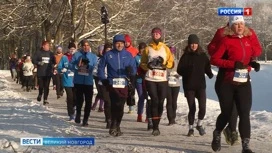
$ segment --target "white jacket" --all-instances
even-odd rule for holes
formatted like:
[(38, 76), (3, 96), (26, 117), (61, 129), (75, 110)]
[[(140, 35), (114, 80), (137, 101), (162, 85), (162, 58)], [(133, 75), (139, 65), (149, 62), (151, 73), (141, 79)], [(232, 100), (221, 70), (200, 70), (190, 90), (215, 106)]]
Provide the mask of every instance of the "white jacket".
[(33, 66), (32, 62), (27, 62), (23, 64), (23, 75), (26, 76), (32, 76), (33, 74), (34, 64)]

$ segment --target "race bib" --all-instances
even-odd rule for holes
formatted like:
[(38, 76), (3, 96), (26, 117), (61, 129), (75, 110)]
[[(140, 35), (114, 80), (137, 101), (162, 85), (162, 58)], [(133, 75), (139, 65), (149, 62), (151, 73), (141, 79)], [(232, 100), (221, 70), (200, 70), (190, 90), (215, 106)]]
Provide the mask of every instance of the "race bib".
[(43, 63), (47, 63), (48, 64), (50, 60), (50, 57), (42, 57), (42, 61)]
[(178, 79), (177, 78), (173, 76), (169, 76), (169, 78), (168, 82), (170, 85), (174, 85), (177, 84)]
[(87, 66), (80, 66), (78, 69), (78, 75), (89, 76), (89, 70), (85, 67)]
[(248, 81), (248, 70), (246, 69), (237, 69), (239, 70), (235, 70), (233, 81), (238, 82), (239, 82), (243, 83)]
[(113, 88), (125, 88), (125, 82), (126, 82), (124, 78), (114, 78), (113, 81)]
[(69, 73), (68, 71), (68, 76), (73, 77), (74, 76), (74, 72), (70, 71)]
[(149, 77), (152, 78), (156, 79), (157, 80), (164, 80), (166, 77), (166, 71), (164, 70), (152, 69), (154, 70), (150, 70), (149, 73)]

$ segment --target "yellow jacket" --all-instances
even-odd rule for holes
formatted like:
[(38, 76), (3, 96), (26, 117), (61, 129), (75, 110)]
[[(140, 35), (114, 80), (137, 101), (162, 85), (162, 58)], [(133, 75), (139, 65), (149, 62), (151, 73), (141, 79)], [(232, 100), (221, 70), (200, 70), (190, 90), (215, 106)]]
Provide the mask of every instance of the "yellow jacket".
[[(172, 54), (170, 50), (164, 43), (160, 42), (159, 41), (158, 46), (156, 43), (152, 42), (148, 45), (151, 47), (155, 50), (160, 50), (162, 46), (163, 48), (164, 46), (164, 48), (166, 52), (166, 59), (164, 59), (164, 63), (162, 64), (168, 64), (165, 66), (169, 69), (172, 69), (174, 66), (174, 59)], [(149, 53), (149, 47), (146, 47), (141, 57), (141, 61), (140, 66), (142, 69), (146, 71), (150, 69), (147, 68), (147, 65), (149, 61), (148, 57)]]

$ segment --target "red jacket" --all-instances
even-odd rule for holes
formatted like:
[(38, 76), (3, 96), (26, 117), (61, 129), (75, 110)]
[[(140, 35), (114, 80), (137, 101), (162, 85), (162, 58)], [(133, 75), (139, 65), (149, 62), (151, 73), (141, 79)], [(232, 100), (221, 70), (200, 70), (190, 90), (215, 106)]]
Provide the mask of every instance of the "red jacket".
[(130, 52), (133, 57), (135, 57), (138, 53), (138, 49), (134, 47), (131, 45), (127, 48), (125, 49), (129, 52)]
[[(233, 78), (235, 69), (234, 68), (235, 62), (238, 61), (242, 62), (244, 65), (248, 65), (252, 57), (258, 56), (260, 55), (262, 50), (260, 46), (256, 47), (255, 45), (259, 43), (258, 39), (253, 40), (251, 36), (251, 32), (252, 31), (247, 28), (246, 28), (244, 33), (244, 37), (240, 38), (236, 35), (230, 33), (222, 39), (214, 51), (211, 57), (211, 64), (212, 64), (219, 67), (220, 68), (225, 68), (225, 73), (224, 80), (227, 81), (231, 81)], [(225, 53), (227, 56), (227, 58), (222, 58)], [(253, 42), (256, 41), (258, 42)]]
[[(225, 37), (224, 31), (228, 26), (227, 24), (227, 26), (217, 29), (217, 30), (211, 42), (209, 43), (208, 48), (208, 52), (210, 56), (212, 56), (216, 50), (217, 45), (219, 44), (221, 40)], [(252, 57), (256, 57), (260, 56), (261, 52), (262, 49), (257, 36), (253, 29), (249, 28), (250, 32), (251, 32), (250, 39), (252, 45), (252, 49), (254, 53), (252, 56)]]

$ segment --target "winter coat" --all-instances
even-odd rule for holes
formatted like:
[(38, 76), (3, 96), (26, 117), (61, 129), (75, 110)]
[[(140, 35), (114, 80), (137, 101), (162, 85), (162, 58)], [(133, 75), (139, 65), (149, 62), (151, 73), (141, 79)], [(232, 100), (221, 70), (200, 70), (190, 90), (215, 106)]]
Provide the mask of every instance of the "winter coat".
[[(129, 76), (126, 70), (127, 67), (131, 67), (132, 69), (131, 75), (136, 75), (136, 64), (135, 60), (129, 52), (124, 49), (121, 51), (116, 50), (118, 49), (112, 49), (104, 54), (99, 63), (98, 68), (98, 73), (97, 73), (100, 80), (108, 79), (111, 86), (113, 83), (113, 79), (116, 78), (128, 78)], [(105, 70), (105, 66), (106, 68), (107, 73), (107, 77), (106, 79)], [(126, 86), (128, 83), (126, 79), (125, 84)]]
[(155, 42), (151, 42), (145, 49), (142, 55), (140, 65), (143, 70), (147, 71), (146, 73), (145, 80), (156, 82), (160, 82), (167, 81), (167, 71), (165, 70), (160, 71), (160, 73), (164, 74), (161, 76), (164, 77), (160, 79), (156, 79), (153, 74), (153, 70), (149, 70), (147, 66), (147, 65), (152, 59), (157, 57), (160, 56), (164, 59), (163, 64), (166, 65), (166, 68), (170, 69), (173, 67), (174, 61), (173, 56), (170, 50), (164, 43), (160, 42), (157, 45)]
[(23, 65), (23, 69), (22, 67), (23, 71), (23, 75), (26, 76), (32, 76), (33, 74), (33, 72), (34, 66), (32, 62), (25, 62)]
[[(51, 51), (47, 51), (42, 50), (38, 51), (37, 51), (34, 55), (32, 59), (32, 63), (36, 65), (37, 65), (37, 75), (38, 77), (47, 76), (52, 76), (53, 72), (53, 68), (56, 63), (56, 61), (54, 55)], [(39, 64), (39, 62), (43, 62), (45, 64), (41, 65)]]
[(183, 86), (184, 91), (189, 90), (194, 90), (205, 89), (206, 87), (205, 73), (206, 74), (207, 74), (209, 78), (212, 78), (213, 76), (211, 69), (211, 66), (208, 58), (206, 54), (198, 48), (198, 51), (192, 52), (194, 51), (185, 51), (185, 52), (180, 59), (177, 69), (177, 73), (182, 76), (182, 80)]
[[(62, 83), (64, 87), (74, 87), (73, 81), (74, 77), (74, 72), (72, 70), (72, 66), (70, 62), (69, 61), (68, 57), (65, 55), (63, 56), (61, 57), (63, 58), (61, 58), (57, 67), (58, 73), (62, 73), (63, 74), (62, 77)], [(62, 71), (64, 68), (68, 70), (66, 72), (62, 72)]]
[(136, 48), (131, 45), (125, 49), (129, 52), (130, 52), (133, 57), (135, 57), (138, 53), (139, 52), (137, 48)]
[[(73, 65), (72, 70), (73, 68), (75, 73), (74, 76), (74, 84), (92, 85), (93, 85), (93, 70), (97, 62), (97, 58), (95, 54), (91, 52), (85, 52), (82, 50), (77, 51), (79, 52), (74, 53), (74, 54), (71, 61), (72, 67)], [(80, 61), (82, 61), (83, 60), (88, 60), (89, 62), (87, 65), (79, 66)]]
[[(215, 52), (216, 50), (216, 48), (220, 42), (224, 37), (228, 35), (229, 28), (228, 25), (227, 26), (217, 29), (217, 30), (211, 42), (209, 43), (208, 48), (208, 52), (211, 57)], [(250, 32), (248, 35), (252, 44), (252, 49), (254, 53), (254, 55), (251, 55), (255, 57), (260, 55), (262, 49), (260, 43), (256, 34), (253, 29), (249, 28)]]
[(174, 62), (174, 67), (172, 69), (168, 69), (168, 86), (171, 87), (179, 87), (181, 84), (180, 76), (177, 72), (178, 63), (175, 63), (176, 62), (177, 62), (178, 61), (174, 60), (175, 62)]
[(15, 58), (11, 58), (9, 61), (10, 70), (11, 69), (16, 69), (16, 65), (18, 60)]
[[(255, 57), (260, 55), (262, 51), (260, 46), (259, 46), (255, 44), (259, 44), (258, 40), (253, 41), (251, 31), (246, 27), (242, 38), (240, 38), (232, 32), (230, 28), (226, 28), (225, 27), (224, 32), (226, 35), (221, 41), (219, 45), (217, 47), (214, 54), (211, 57), (211, 64), (217, 66), (222, 69), (223, 68), (224, 69), (224, 73), (222, 76), (224, 81), (229, 82), (233, 82), (233, 80), (235, 72), (235, 62), (237, 61), (241, 62), (245, 65), (247, 65), (248, 67), (248, 71), (249, 73), (250, 66), (249, 66), (248, 65), (251, 60), (252, 57)], [(249, 74), (248, 77), (249, 79)]]
[(71, 61), (73, 54), (67, 53), (63, 54), (66, 55), (69, 61)]

